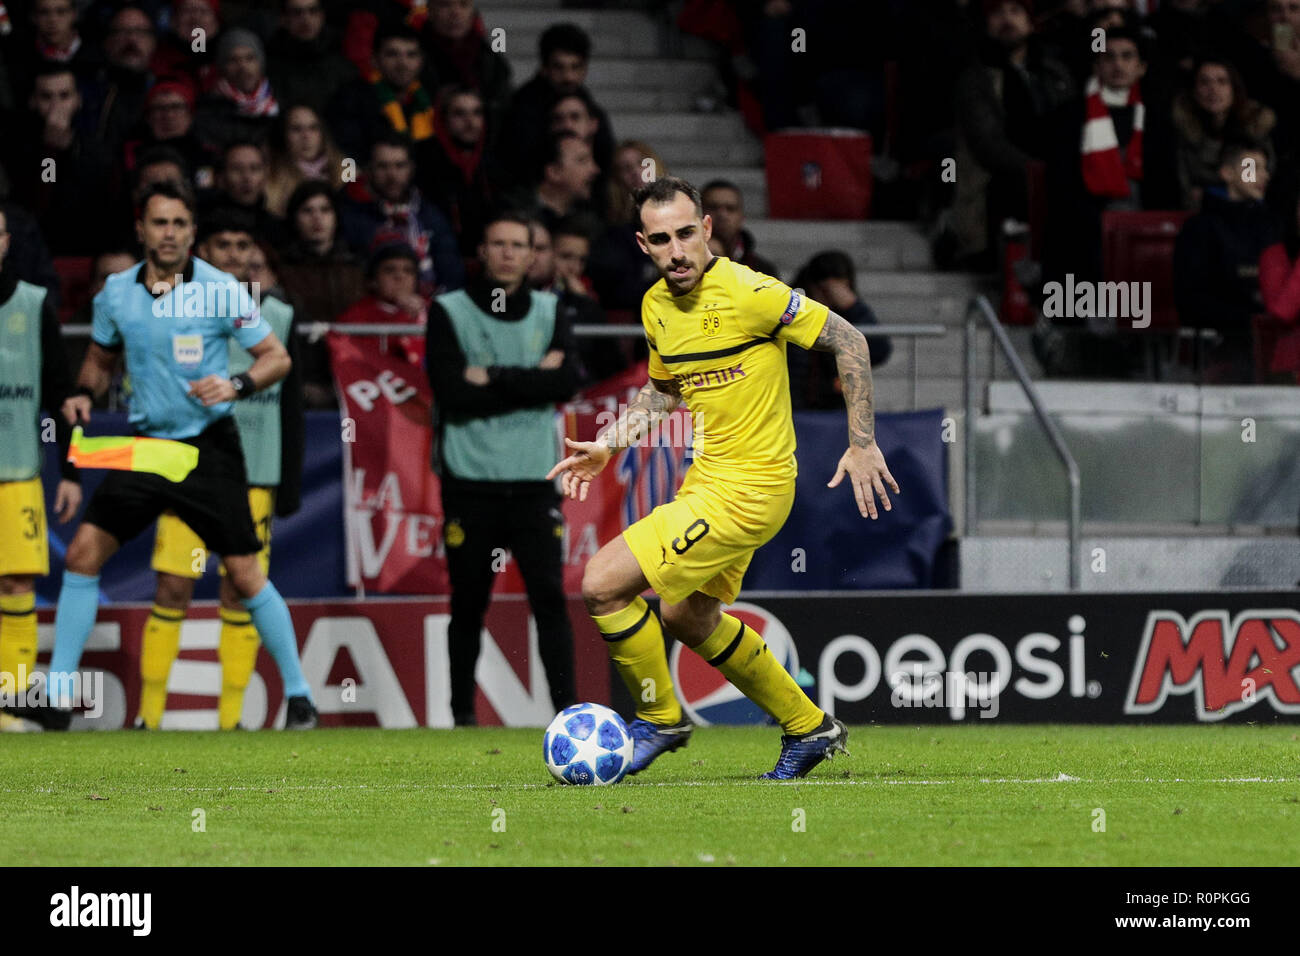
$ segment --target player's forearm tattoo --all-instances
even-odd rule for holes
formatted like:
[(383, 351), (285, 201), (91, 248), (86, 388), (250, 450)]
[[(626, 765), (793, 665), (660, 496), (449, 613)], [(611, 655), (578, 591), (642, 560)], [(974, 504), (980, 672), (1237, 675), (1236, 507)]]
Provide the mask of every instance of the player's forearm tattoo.
[(848, 412), (850, 441), (851, 445), (864, 447), (874, 442), (874, 399), (869, 350), (864, 335), (844, 318), (832, 311), (821, 333), (813, 345), (814, 349), (835, 353), (841, 388)]
[(618, 450), (635, 444), (648, 435), (655, 424), (678, 407), (681, 400), (680, 388), (675, 381), (653, 380), (645, 384), (617, 420), (597, 435), (596, 441), (604, 443), (612, 450)]

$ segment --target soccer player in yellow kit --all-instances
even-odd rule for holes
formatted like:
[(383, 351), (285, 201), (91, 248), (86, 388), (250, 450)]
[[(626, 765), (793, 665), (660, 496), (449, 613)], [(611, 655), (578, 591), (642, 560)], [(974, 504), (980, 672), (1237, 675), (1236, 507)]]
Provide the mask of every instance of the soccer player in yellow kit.
[(785, 344), (834, 352), (849, 416), (849, 445), (827, 487), (836, 488), (847, 475), (863, 517), (877, 518), (876, 495), (889, 511), (888, 490), (899, 490), (874, 439), (873, 393), (868, 348), (864, 336), (843, 318), (778, 281), (708, 251), (712, 221), (702, 213), (699, 191), (683, 180), (668, 176), (643, 187), (635, 197), (640, 217), (639, 243), (663, 276), (643, 298), (642, 321), (650, 350), (649, 380), (618, 420), (589, 442), (565, 441), (571, 452), (547, 477), (561, 475), (564, 494), (581, 499), (615, 452), (643, 440), (657, 421), (684, 401), (694, 420), (694, 462), (674, 500), (658, 507), (606, 545), (587, 563), (582, 595), (621, 676), (639, 705), (630, 729), (636, 744), (630, 774), (644, 770), (659, 754), (685, 746), (692, 729), (673, 690), (660, 623), (640, 594), (652, 587), (661, 597), (662, 627), (712, 665), (783, 727), (781, 757), (764, 779), (801, 778), (823, 760), (846, 750), (847, 727), (815, 706), (757, 635), (721, 608), (735, 600), (754, 551), (777, 534), (792, 508), (796, 475), (795, 448)]

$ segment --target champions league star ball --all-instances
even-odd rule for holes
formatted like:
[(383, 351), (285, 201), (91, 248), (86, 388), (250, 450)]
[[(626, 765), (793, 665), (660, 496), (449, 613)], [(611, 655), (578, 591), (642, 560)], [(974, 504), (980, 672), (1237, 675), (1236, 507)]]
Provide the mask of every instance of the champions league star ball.
[(545, 764), (559, 783), (581, 785), (603, 785), (617, 783), (625, 776), (632, 760), (634, 744), (624, 720), (608, 707), (591, 703), (581, 703), (566, 708), (555, 717), (545, 732), (543, 743)]

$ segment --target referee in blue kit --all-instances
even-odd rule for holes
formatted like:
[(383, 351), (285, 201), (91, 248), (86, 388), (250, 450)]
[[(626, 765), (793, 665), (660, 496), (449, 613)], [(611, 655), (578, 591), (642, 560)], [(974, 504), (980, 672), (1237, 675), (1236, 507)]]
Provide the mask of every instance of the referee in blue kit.
[[(117, 363), (123, 356), (131, 378), (130, 421), (136, 435), (186, 442), (198, 449), (197, 466), (180, 482), (138, 471), (110, 471), (92, 498), (69, 549), (55, 620), (55, 645), (50, 667), (50, 697), (60, 708), (45, 708), (44, 718), (28, 713), (49, 729), (66, 729), (69, 722), (67, 676), (75, 672), (97, 614), (100, 569), (123, 544), (151, 526), (165, 509), (174, 511), (222, 560), (229, 578), (284, 677), (288, 728), (315, 726), (316, 712), (300, 663), (289, 608), (258, 563), (260, 544), (249, 509), (246, 470), (231, 404), (286, 377), (291, 364), (288, 352), (260, 316), (257, 300), (230, 275), (190, 255), (195, 235), (194, 200), (189, 188), (165, 181), (145, 189), (138, 202), (137, 234), (146, 253), (143, 263), (110, 277), (94, 301), (92, 340), (79, 376), (77, 393), (64, 403), (63, 413), (70, 423), (89, 422), (93, 399), (108, 390)], [(232, 337), (255, 358), (247, 372), (228, 378), (229, 341)]]

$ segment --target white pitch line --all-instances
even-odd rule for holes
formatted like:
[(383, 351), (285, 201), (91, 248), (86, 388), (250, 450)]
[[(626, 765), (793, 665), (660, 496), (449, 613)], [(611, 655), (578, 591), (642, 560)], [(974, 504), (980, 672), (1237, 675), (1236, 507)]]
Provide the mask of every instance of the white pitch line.
[[(847, 779), (807, 779), (792, 781), (739, 780), (639, 782), (626, 784), (626, 788), (653, 787), (661, 788), (690, 787), (855, 786), (948, 786), (969, 783), (989, 785), (1029, 785), (1063, 783), (1077, 783), (1098, 785), (1300, 783), (1300, 778), (1272, 777), (1182, 778), (1078, 778), (1063, 775), (1052, 778), (994, 778), (935, 780)], [(257, 792), (270, 793), (289, 792), (372, 791), (489, 791), (540, 790), (562, 786), (557, 784), (418, 784), (336, 785), (284, 785), (276, 787), (242, 786), (141, 788), (125, 790), (110, 787), (104, 788), (117, 795), (150, 794), (165, 792), (186, 793)], [(0, 792), (19, 794), (51, 794), (61, 792), (48, 788), (0, 788)], [(599, 788), (592, 788), (602, 792), (612, 792)]]

